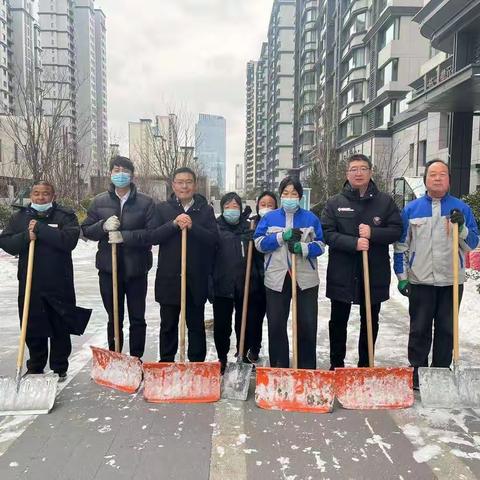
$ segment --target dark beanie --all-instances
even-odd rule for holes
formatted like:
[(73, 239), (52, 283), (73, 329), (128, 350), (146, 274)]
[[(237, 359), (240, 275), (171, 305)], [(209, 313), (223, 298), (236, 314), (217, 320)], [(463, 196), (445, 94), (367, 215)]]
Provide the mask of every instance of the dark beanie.
[(241, 212), (242, 210), (242, 201), (239, 195), (235, 192), (230, 192), (228, 193), (227, 193), (221, 198), (220, 203), (221, 212), (223, 213), (224, 209), (224, 205), (228, 203), (233, 200), (239, 205), (240, 209)]

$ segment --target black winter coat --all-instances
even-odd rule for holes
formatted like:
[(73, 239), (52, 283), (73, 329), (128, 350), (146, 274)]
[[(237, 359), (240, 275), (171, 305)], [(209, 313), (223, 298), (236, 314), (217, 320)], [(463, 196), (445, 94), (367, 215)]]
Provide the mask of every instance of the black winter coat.
[(181, 231), (173, 222), (176, 217), (183, 213), (187, 213), (192, 218), (192, 228), (188, 231), (187, 240), (187, 288), (193, 298), (194, 304), (200, 306), (205, 304), (208, 293), (208, 277), (212, 274), (213, 266), (213, 257), (218, 239), (218, 234), (214, 211), (203, 196), (196, 194), (194, 198), (194, 204), (185, 212), (183, 207), (173, 195), (169, 200), (158, 205), (156, 211), (156, 221), (159, 226), (149, 233), (150, 243), (159, 245), (159, 252), (155, 286), (155, 300), (161, 304), (172, 305), (180, 305), (181, 247)]
[[(254, 247), (253, 251), (252, 272), (250, 288), (250, 295), (263, 296), (263, 298), (266, 294), (264, 282), (264, 278), (265, 274), (264, 269), (264, 254), (260, 252)], [(251, 222), (254, 222), (255, 229), (262, 218), (258, 215), (254, 216), (256, 217), (251, 218)]]
[(37, 238), (35, 245), (33, 274), (29, 317), (27, 331), (27, 337), (45, 337), (52, 336), (55, 326), (51, 324), (51, 319), (48, 313), (48, 306), (72, 309), (75, 304), (75, 297), (72, 258), (71, 252), (76, 247), (80, 232), (80, 228), (75, 213), (71, 210), (60, 206), (54, 203), (53, 207), (45, 213), (39, 213), (30, 207), (23, 207), (15, 214), (11, 218), (7, 227), (0, 236), (0, 247), (12, 255), (19, 255), (18, 270), (19, 289), (18, 300), (19, 314), (22, 315), (28, 259), (29, 241), (28, 226), (31, 220), (38, 220), (35, 230)]
[(246, 238), (250, 230), (250, 225), (246, 218), (241, 217), (240, 222), (235, 225), (229, 224), (221, 214), (217, 219), (219, 238), (215, 255), (213, 279), (214, 281), (214, 296), (219, 297), (234, 298), (236, 292), (243, 292), (245, 279), (248, 244), (248, 237)]
[(156, 226), (154, 200), (150, 197), (137, 191), (136, 186), (132, 183), (130, 195), (123, 207), (122, 211), (119, 197), (115, 194), (115, 188), (112, 184), (108, 191), (100, 194), (95, 197), (88, 211), (87, 217), (82, 224), (82, 230), (85, 237), (94, 241), (98, 241), (98, 251), (96, 257), (96, 267), (100, 272), (112, 274), (112, 265), (111, 246), (108, 242), (108, 234), (103, 229), (104, 222), (112, 215), (116, 215), (120, 221), (120, 229), (124, 242), (118, 246), (118, 264), (119, 274), (126, 279), (146, 275), (152, 266), (152, 252), (147, 233)]
[(329, 247), (329, 257), (327, 275), (326, 296), (331, 299), (359, 304), (363, 294), (363, 278), (362, 253), (355, 250), (359, 236), (359, 225), (362, 223), (371, 226), (371, 234), (369, 254), (369, 263), (371, 290), (371, 300), (373, 304), (383, 302), (389, 298), (389, 288), (391, 276), (389, 250), (389, 245), (400, 239), (402, 231), (402, 222), (399, 210), (390, 195), (379, 191), (372, 180), (364, 196), (360, 197), (358, 190), (353, 190), (347, 182), (342, 192), (329, 199), (322, 214), (322, 227), (326, 243)]

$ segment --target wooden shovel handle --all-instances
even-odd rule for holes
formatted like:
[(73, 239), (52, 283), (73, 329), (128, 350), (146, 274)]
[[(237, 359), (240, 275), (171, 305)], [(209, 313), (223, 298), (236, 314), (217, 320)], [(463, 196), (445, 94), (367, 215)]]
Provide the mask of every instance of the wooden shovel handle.
[(114, 332), (115, 352), (119, 353), (121, 352), (120, 341), (119, 308), (118, 287), (118, 263), (117, 248), (117, 244), (113, 243), (111, 244), (112, 252), (112, 292), (113, 310), (114, 328)]
[(291, 270), (292, 292), (292, 336), (293, 366), (292, 364), (293, 369), (298, 369), (298, 347), (297, 314), (297, 273), (296, 258), (296, 254), (292, 253), (291, 256)]
[(179, 337), (179, 348), (180, 362), (185, 362), (185, 346), (186, 324), (186, 313), (187, 273), (187, 230), (186, 228), (181, 231), (181, 303), (180, 314)]
[(374, 356), (373, 335), (372, 320), (371, 301), (370, 284), (370, 280), (368, 258), (368, 251), (362, 251), (363, 269), (364, 281), (365, 303), (366, 316), (367, 334), (368, 349), (369, 363), (369, 367), (374, 368)]
[(30, 240), (29, 246), (25, 292), (23, 306), (22, 319), (21, 332), (19, 340), (19, 348), (16, 367), (19, 372), (23, 365), (27, 329), (29, 314), (30, 303), (34, 261), (35, 244), (35, 240)]
[(459, 227), (457, 223), (453, 223), (453, 242), (452, 249), (453, 271), (453, 354), (454, 366), (458, 365), (459, 357)]
[[(246, 326), (248, 310), (249, 295), (250, 283), (251, 272), (252, 268), (253, 248), (253, 240), (250, 240), (248, 244), (246, 267), (246, 273), (244, 285), (244, 292), (242, 308), (242, 312), (241, 325), (238, 358), (239, 361), (243, 361), (246, 331)], [(254, 230), (254, 225), (253, 220), (251, 224), (251, 229)]]

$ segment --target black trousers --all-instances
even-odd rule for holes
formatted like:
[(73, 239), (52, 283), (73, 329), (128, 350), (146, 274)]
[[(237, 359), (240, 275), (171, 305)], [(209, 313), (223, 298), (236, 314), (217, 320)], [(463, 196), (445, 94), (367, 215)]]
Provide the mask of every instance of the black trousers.
[(249, 350), (254, 354), (258, 355), (261, 349), (263, 329), (263, 322), (266, 312), (266, 297), (264, 292), (250, 295), (248, 307), (247, 321), (246, 340), (245, 353)]
[[(130, 355), (141, 358), (144, 354), (146, 334), (145, 309), (146, 305), (147, 283), (147, 275), (127, 279), (123, 279), (123, 275), (119, 271), (118, 280), (119, 314), (120, 332), (120, 344), (123, 349), (123, 335), (124, 305), (126, 296), (129, 321), (129, 349)], [(108, 315), (108, 324), (107, 329), (109, 350), (115, 351), (113, 311), (113, 298), (112, 275), (99, 272), (99, 278), (100, 290), (103, 303)]]
[(234, 308), (235, 310), (235, 322), (236, 344), (237, 353), (238, 351), (240, 338), (241, 320), (243, 308), (243, 296), (239, 292), (235, 292), (234, 298), (219, 297), (215, 297), (213, 301), (214, 325), (214, 340), (219, 360), (223, 362), (227, 360), (227, 355), (230, 348), (230, 339), (232, 331), (232, 316)]
[[(269, 341), (269, 348), (270, 366), (277, 368), (289, 368), (289, 344), (287, 326), (292, 292), (291, 277), (287, 273), (283, 286), (282, 293), (266, 288), (266, 299)], [(318, 286), (301, 291), (297, 284), (297, 321), (298, 343), (298, 368), (311, 369), (316, 369), (316, 350), (318, 306)]]
[[(344, 367), (344, 362), (346, 354), (347, 332), (347, 327), (352, 304), (335, 300), (331, 300), (331, 315), (329, 323), (330, 351), (330, 358), (331, 368), (335, 368)], [(363, 298), (360, 307), (360, 320), (361, 322), (358, 346), (358, 355), (359, 353), (358, 367), (369, 367), (366, 316), (365, 304)], [(372, 321), (374, 345), (377, 337), (379, 326), (379, 315), (381, 303), (371, 304), (372, 316)]]
[[(410, 328), (408, 347), (408, 356), (410, 365), (416, 368), (428, 366), (428, 358), (432, 343), (432, 326), (434, 327), (432, 360), (431, 367), (449, 367), (452, 361), (453, 339), (453, 286), (440, 287), (424, 285), (411, 284), (409, 300)], [(463, 292), (463, 285), (459, 285), (459, 299), (461, 300)]]
[[(188, 338), (188, 359), (193, 362), (204, 362), (206, 355), (206, 337), (204, 319), (204, 305), (195, 305), (187, 288), (186, 311), (186, 319)], [(160, 349), (160, 362), (173, 362), (178, 349), (178, 329), (180, 310), (180, 305), (172, 305), (160, 304), (160, 315), (161, 319), (160, 328), (160, 337), (159, 341)]]

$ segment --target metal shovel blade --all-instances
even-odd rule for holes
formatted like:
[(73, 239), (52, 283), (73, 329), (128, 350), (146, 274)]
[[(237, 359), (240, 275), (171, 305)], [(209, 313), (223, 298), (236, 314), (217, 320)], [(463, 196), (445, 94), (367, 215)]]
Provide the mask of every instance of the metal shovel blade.
[(421, 398), (423, 406), (429, 408), (480, 408), (480, 367), (473, 368), (469, 367), (457, 367), (451, 370), (449, 368), (421, 367), (418, 372)]
[(335, 368), (335, 394), (344, 409), (395, 409), (411, 407), (414, 403), (413, 382), (413, 369), (408, 367), (376, 367), (372, 368)]
[(250, 383), (251, 374), (253, 369), (253, 365), (239, 361), (234, 363), (227, 363), (222, 380), (222, 398), (233, 400), (240, 400), (244, 401), (247, 400)]
[(0, 377), (0, 415), (26, 415), (47, 414), (53, 408), (57, 390), (58, 374), (39, 374), (37, 375), (27, 375), (21, 379), (18, 390), (16, 380), (11, 377)]
[(265, 409), (301, 412), (330, 413), (333, 409), (334, 397), (334, 377), (335, 373), (331, 371), (261, 367), (256, 367), (256, 382), (255, 399), (258, 406)]
[(180, 363), (166, 362), (164, 363), (146, 363), (143, 365), (144, 371), (144, 397), (147, 402), (158, 403), (201, 403), (214, 402), (220, 399), (220, 362), (208, 362)]
[(143, 374), (141, 361), (136, 357), (123, 354), (96, 347), (91, 346), (93, 356), (91, 377), (97, 384), (128, 393), (134, 393), (139, 389), (142, 379)]

